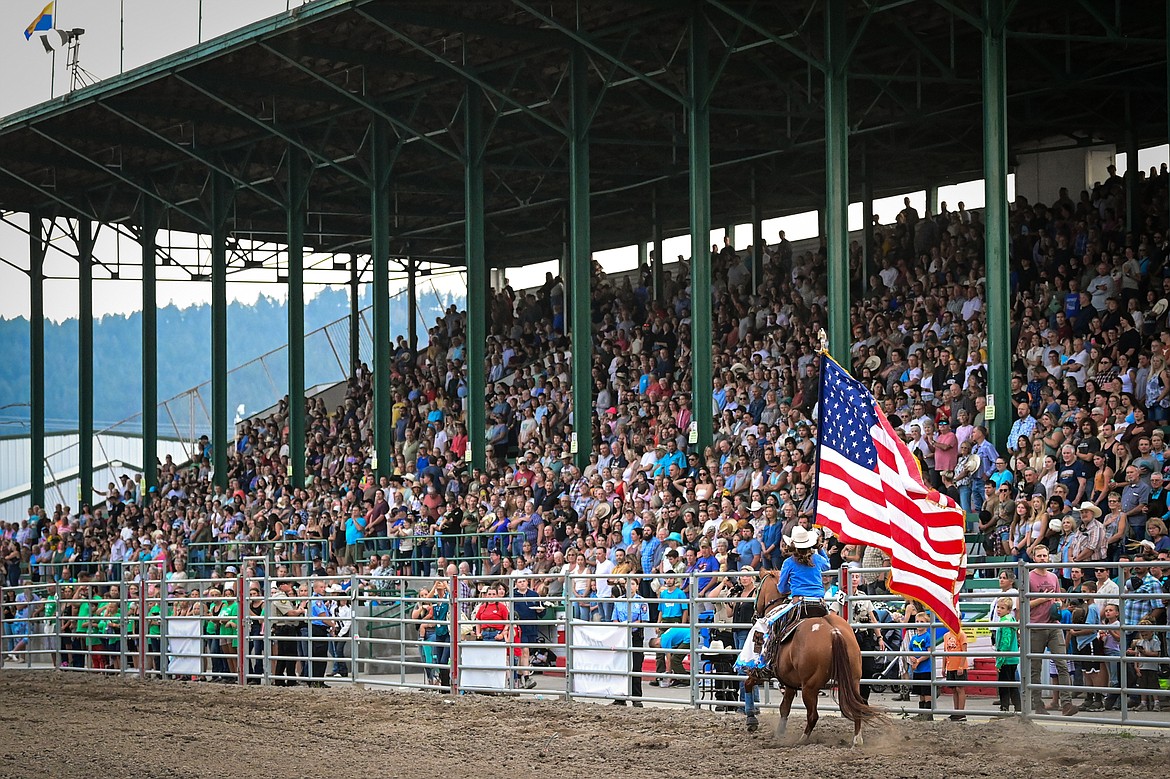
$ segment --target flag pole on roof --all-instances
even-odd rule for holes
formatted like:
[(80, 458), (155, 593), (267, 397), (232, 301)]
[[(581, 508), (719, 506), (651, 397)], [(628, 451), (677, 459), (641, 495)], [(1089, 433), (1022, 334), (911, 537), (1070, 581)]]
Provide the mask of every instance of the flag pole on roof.
[(918, 461), (896, 432), (868, 389), (851, 375), (830, 355), (824, 329), (818, 333), (822, 356), (818, 405), (817, 465), (815, 487), (815, 521), (849, 543), (875, 546), (889, 555), (891, 568), (889, 590), (927, 606), (950, 630), (960, 630), (958, 594), (965, 577), (965, 514), (954, 500), (925, 484)]

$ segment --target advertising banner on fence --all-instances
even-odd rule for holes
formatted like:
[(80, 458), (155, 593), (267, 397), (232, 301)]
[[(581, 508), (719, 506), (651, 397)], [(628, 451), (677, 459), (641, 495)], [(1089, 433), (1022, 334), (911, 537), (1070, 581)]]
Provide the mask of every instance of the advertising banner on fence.
[(195, 675), (202, 673), (201, 645), (202, 621), (198, 618), (171, 618), (167, 623), (169, 661), (167, 670), (170, 674), (182, 676)]
[(502, 642), (488, 641), (459, 643), (460, 654), (459, 681), (461, 687), (469, 689), (481, 689), (504, 690), (507, 684), (509, 645)]
[(574, 648), (573, 655), (572, 691), (579, 694), (612, 697), (627, 696), (629, 690), (630, 652), (630, 631), (627, 625), (574, 624), (572, 634)]

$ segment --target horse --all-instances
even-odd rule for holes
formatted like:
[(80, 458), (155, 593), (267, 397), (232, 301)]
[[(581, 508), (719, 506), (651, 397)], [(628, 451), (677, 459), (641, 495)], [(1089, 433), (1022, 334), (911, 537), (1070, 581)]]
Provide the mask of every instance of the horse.
[[(830, 612), (825, 616), (804, 618), (789, 640), (779, 647), (772, 657), (769, 672), (783, 685), (784, 693), (776, 734), (777, 738), (785, 733), (793, 699), (799, 689), (806, 709), (806, 725), (799, 743), (806, 744), (819, 718), (817, 708), (819, 693), (833, 679), (836, 683), (836, 695), (842, 714), (854, 723), (853, 747), (865, 743), (860, 731), (863, 723), (880, 719), (884, 716), (879, 710), (868, 705), (861, 696), (859, 683), (862, 673), (862, 659), (857, 640), (847, 621)], [(755, 615), (758, 620), (774, 605), (783, 600), (777, 587), (778, 571), (772, 570), (763, 572), (755, 603)], [(745, 683), (746, 694), (750, 694), (755, 685), (767, 682), (764, 674), (750, 675)], [(749, 731), (759, 725), (748, 718)]]

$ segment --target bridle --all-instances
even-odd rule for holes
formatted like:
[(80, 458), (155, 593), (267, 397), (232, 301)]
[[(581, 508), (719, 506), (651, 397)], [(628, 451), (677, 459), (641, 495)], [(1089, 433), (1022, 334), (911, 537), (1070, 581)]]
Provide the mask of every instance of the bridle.
[(757, 594), (756, 603), (756, 617), (759, 618), (766, 614), (771, 608), (771, 607), (784, 600), (784, 596), (778, 593), (776, 597), (764, 603), (764, 605), (760, 607), (760, 598), (764, 593), (762, 584), (766, 579), (778, 577), (778, 573), (774, 570), (770, 569), (762, 573), (760, 579), (760, 588)]

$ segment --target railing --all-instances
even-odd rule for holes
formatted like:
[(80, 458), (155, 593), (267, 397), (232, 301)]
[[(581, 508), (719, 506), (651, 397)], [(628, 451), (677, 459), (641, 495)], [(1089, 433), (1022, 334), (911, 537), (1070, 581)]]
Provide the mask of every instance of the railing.
[[(729, 621), (734, 606), (752, 601), (734, 589), (701, 596), (699, 574), (678, 574), (676, 587), (669, 587), (660, 574), (581, 574), (517, 576), (270, 578), (249, 575), (263, 559), (246, 560), (234, 578), (160, 582), (160, 567), (145, 564), (114, 593), (105, 585), (32, 585), (3, 589), (4, 668), (45, 668), (277, 685), (345, 680), (369, 685), (463, 693), (482, 692), (710, 707), (726, 711), (775, 707), (780, 702), (769, 685), (759, 689), (761, 700), (746, 701), (733, 662), (752, 624)], [(883, 572), (879, 569), (846, 569), (838, 575), (839, 594), (832, 601), (861, 635), (878, 630), (883, 643), (874, 649), (863, 641), (863, 695), (881, 695), (884, 689), (910, 687), (922, 704), (886, 699), (887, 709), (922, 716), (1035, 717), (1041, 712), (1033, 702), (1053, 694), (1061, 704), (1079, 692), (1092, 710), (1097, 696), (1115, 696), (1119, 712), (1079, 711), (1078, 722), (1170, 726), (1154, 703), (1170, 705), (1170, 693), (1160, 686), (1166, 642), (1153, 658), (1130, 651), (1166, 634), (1166, 625), (1137, 625), (1123, 612), (1116, 624), (1089, 629), (1117, 632), (1107, 648), (1070, 651), (1052, 638), (1084, 627), (1032, 621), (1028, 600), (1044, 593), (1025, 593), (1016, 615), (988, 622), (989, 599), (1018, 596), (982, 586), (1006, 568), (1024, 582), (1037, 565), (976, 565), (960, 598), (968, 649), (946, 652), (945, 629), (935, 620), (912, 627), (898, 619), (902, 600), (885, 592), (855, 592), (854, 576)], [(1116, 601), (1161, 606), (1162, 593), (1129, 592), (1123, 587)], [(897, 669), (926, 656), (932, 660), (932, 672), (904, 679)], [(1070, 678), (1037, 673), (1046, 660), (1074, 664)], [(992, 629), (1020, 635), (1019, 645), (986, 643)], [(676, 630), (673, 648), (650, 648), (650, 637)], [(932, 636), (921, 649), (903, 638), (906, 629)], [(948, 679), (943, 672), (948, 661), (965, 671)], [(1127, 575), (1141, 564), (1108, 564)], [(997, 660), (1001, 668), (1020, 667), (1024, 674), (992, 671)], [(1130, 695), (1143, 698), (1147, 706), (1139, 711)], [(1106, 671), (1083, 673), (1102, 662)]]

